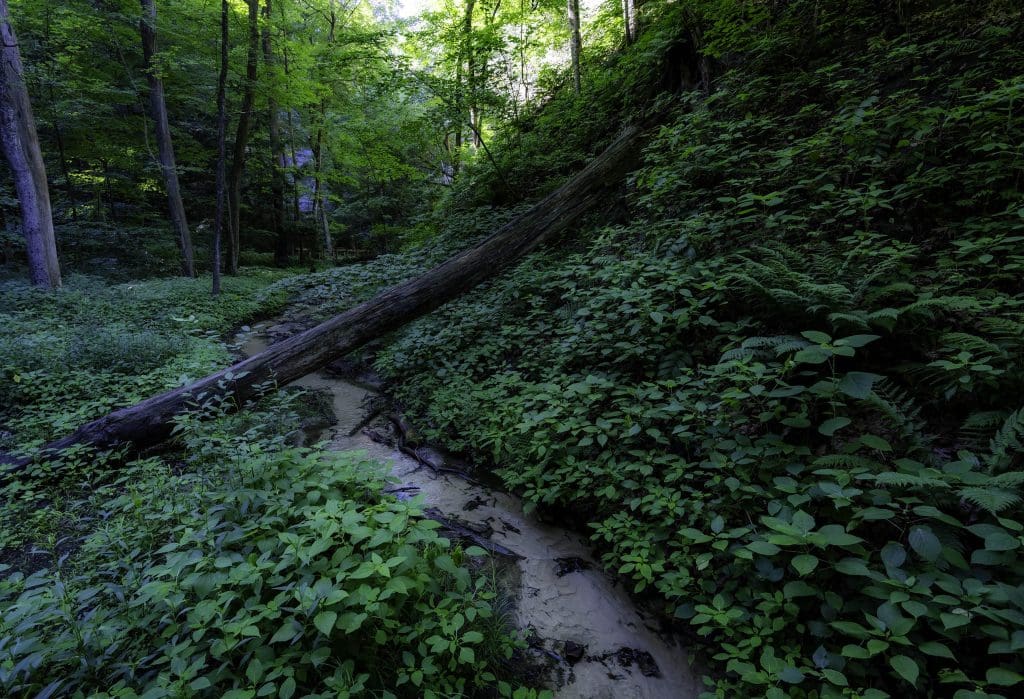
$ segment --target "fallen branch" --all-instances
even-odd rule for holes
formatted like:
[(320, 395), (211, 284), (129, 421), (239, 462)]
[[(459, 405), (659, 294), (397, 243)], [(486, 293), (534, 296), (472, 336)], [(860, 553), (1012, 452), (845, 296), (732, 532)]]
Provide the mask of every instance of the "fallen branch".
[[(609, 187), (619, 183), (638, 161), (642, 127), (632, 125), (575, 177), (513, 221), (506, 224), (480, 244), (453, 257), (419, 277), (386, 290), (375, 297), (311, 329), (273, 345), (262, 352), (192, 384), (169, 391), (81, 426), (74, 433), (44, 446), (43, 455), (52, 454), (75, 445), (109, 448), (128, 443), (140, 448), (158, 443), (170, 437), (174, 418), (196, 403), (213, 400), (238, 409), (257, 396), (265, 385), (285, 385), (312, 372), (368, 342), (426, 314), (498, 274), (544, 242), (579, 221), (584, 214), (604, 200)], [(9, 474), (22, 470), (31, 460), (6, 457)]]

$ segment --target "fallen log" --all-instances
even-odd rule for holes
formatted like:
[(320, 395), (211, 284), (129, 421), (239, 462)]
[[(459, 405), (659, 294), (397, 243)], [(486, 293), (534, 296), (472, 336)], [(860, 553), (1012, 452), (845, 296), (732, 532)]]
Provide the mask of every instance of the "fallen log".
[[(267, 384), (283, 386), (326, 365), (362, 345), (424, 315), (496, 275), (552, 237), (565, 230), (602, 200), (611, 186), (618, 184), (639, 160), (642, 126), (630, 126), (606, 149), (572, 179), (476, 246), (451, 258), (421, 276), (385, 290), (373, 298), (302, 333), (275, 344), (260, 353), (184, 387), (177, 388), (122, 409), (79, 427), (74, 433), (43, 446), (42, 454), (55, 453), (77, 444), (107, 449), (127, 444), (140, 448), (157, 444), (170, 436), (174, 418), (199, 402), (213, 400), (237, 408), (259, 395)], [(8, 475), (22, 470), (32, 461), (24, 458), (0, 457), (9, 464)]]

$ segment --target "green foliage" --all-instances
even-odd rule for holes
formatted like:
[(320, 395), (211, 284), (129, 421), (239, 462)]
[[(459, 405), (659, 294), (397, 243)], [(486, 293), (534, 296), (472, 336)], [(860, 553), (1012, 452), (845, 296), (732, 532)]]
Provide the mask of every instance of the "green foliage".
[[(89, 527), (70, 563), (60, 542), (40, 541), (35, 553), (47, 566), (30, 574), (8, 569), (0, 582), (0, 687), (17, 696), (59, 689), (62, 695), (119, 696), (332, 696), (384, 692), (385, 696), (464, 696), (496, 682), (495, 669), (514, 650), (493, 607), (494, 592), (466, 553), (438, 535), (436, 522), (422, 518), (417, 505), (384, 496), (380, 467), (355, 455), (324, 454), (304, 449), (287, 449), (250, 431), (241, 443), (224, 432), (225, 424), (181, 425), (188, 468), (182, 472), (155, 458), (132, 463), (71, 510), (90, 517), (102, 510), (103, 521)], [(262, 420), (288, 421), (281, 404), (259, 415)]]
[[(294, 392), (279, 392), (245, 411), (229, 414), (209, 400), (177, 420), (171, 449), (146, 459), (73, 448), (0, 484), (0, 695), (128, 697), (187, 696), (382, 696), (386, 697), (539, 696), (510, 677), (509, 660), (516, 648), (484, 551), (451, 544), (414, 501), (401, 502), (385, 492), (384, 468), (357, 453), (341, 454), (288, 446), (302, 426)], [(286, 296), (286, 282), (268, 287), (279, 273), (226, 277), (223, 295), (211, 301), (204, 283), (181, 278), (110, 286), (90, 278), (72, 278), (60, 293), (44, 293), (20, 284), (7, 284), (0, 297), (10, 335), (0, 343), (4, 401), (0, 410), (4, 449), (29, 448), (36, 439), (50, 439), (93, 417), (224, 365), (232, 355), (222, 336), (245, 319), (275, 310)]]
[[(882, 13), (871, 3), (733, 3), (693, 3), (685, 27), (697, 22), (722, 71), (708, 99), (697, 93), (680, 96), (678, 115), (649, 143), (635, 186), (629, 225), (590, 231), (578, 248), (535, 255), (503, 278), (402, 331), (376, 360), (429, 437), (493, 462), (504, 479), (536, 505), (572, 513), (592, 528), (608, 568), (628, 578), (636, 592), (653, 598), (706, 648), (714, 696), (879, 697), (916, 693), (968, 697), (1012, 697), (1024, 675), (1022, 531), (1021, 391), (1024, 387), (1020, 235), (1024, 203), (1019, 190), (1024, 60), (1009, 36), (1020, 23), (1020, 10), (995, 1), (968, 7), (945, 3), (887, 3)], [(558, 138), (553, 125), (531, 139)]]
[(196, 379), (228, 363), (230, 356), (219, 337), (255, 315), (272, 313), (286, 298), (284, 291), (262, 289), (283, 275), (276, 272), (259, 271), (226, 280), (223, 295), (214, 299), (203, 281), (177, 278), (110, 285), (91, 277), (70, 277), (62, 291), (47, 294), (15, 281), (0, 286), (0, 321), (6, 329), (0, 340), (0, 424), (11, 433), (0, 448), (70, 432), (77, 425), (191, 379)]

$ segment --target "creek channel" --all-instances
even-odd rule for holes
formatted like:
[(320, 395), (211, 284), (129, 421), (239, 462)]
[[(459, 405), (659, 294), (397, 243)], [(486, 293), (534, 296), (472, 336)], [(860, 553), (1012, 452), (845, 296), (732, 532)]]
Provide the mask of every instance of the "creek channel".
[[(450, 473), (435, 471), (397, 448), (372, 440), (369, 429), (354, 430), (365, 421), (368, 401), (376, 395), (370, 387), (319, 371), (290, 384), (329, 395), (337, 423), (319, 437), (331, 451), (363, 451), (372, 459), (389, 465), (394, 484), (388, 489), (400, 497), (422, 496), (422, 506), (445, 520), (479, 535), (511, 553), (511, 564), (499, 566), (500, 582), (513, 604), (512, 620), (526, 641), (538, 679), (553, 689), (558, 699), (695, 699), (703, 689), (698, 674), (687, 661), (686, 652), (672, 637), (658, 631), (657, 622), (636, 608), (625, 589), (601, 568), (584, 537), (524, 513), (521, 499)], [(236, 339), (246, 357), (256, 354), (281, 337), (271, 323), (262, 323), (240, 332)]]

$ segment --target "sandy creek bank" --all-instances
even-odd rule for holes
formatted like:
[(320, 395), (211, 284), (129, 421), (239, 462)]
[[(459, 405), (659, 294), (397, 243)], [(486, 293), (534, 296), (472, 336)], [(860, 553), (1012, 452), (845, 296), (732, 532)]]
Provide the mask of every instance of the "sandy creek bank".
[[(422, 496), (424, 507), (436, 509), (446, 519), (459, 523), (518, 555), (513, 564), (497, 567), (515, 604), (514, 623), (529, 643), (531, 653), (558, 699), (695, 699), (701, 691), (700, 675), (689, 667), (684, 648), (658, 632), (655, 620), (647, 618), (636, 609), (625, 590), (601, 569), (584, 538), (524, 513), (519, 498), (448, 474), (434, 472), (398, 450), (371, 440), (364, 431), (348, 436), (365, 416), (364, 400), (372, 396), (372, 390), (322, 372), (296, 380), (295, 385), (330, 394), (337, 423), (322, 436), (331, 450), (362, 450), (375, 460), (390, 464), (395, 483), (390, 489), (400, 497)], [(249, 357), (279, 338), (270, 323), (262, 323), (237, 336), (242, 352)]]

